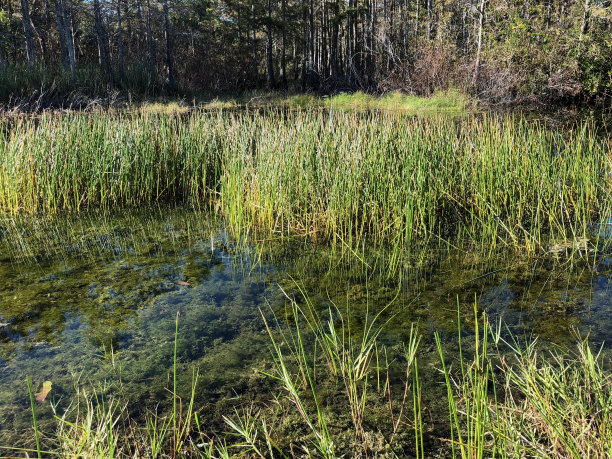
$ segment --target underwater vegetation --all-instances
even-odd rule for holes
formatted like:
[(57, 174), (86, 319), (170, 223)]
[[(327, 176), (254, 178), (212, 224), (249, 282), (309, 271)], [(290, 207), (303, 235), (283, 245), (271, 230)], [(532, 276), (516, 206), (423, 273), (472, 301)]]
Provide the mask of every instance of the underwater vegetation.
[(166, 385), (168, 411), (149, 410), (140, 420), (131, 416), (131, 406), (121, 398), (121, 391), (75, 383), (76, 397), (68, 409), (61, 411), (51, 402), (55, 420), (44, 433), (38, 428), (37, 411), (52, 388), (43, 386), (35, 401), (32, 387), (28, 379), (34, 433), (29, 446), (12, 450), (53, 457), (258, 457), (262, 458), (281, 457), (441, 457), (464, 458), (495, 457), (573, 458), (610, 456), (612, 441), (612, 377), (608, 371), (609, 359), (584, 339), (578, 339), (573, 351), (539, 350), (535, 342), (502, 333), (502, 323), (492, 324), (474, 303), (472, 324), (465, 333), (459, 317), (452, 362), (438, 332), (434, 336), (438, 359), (433, 363), (427, 340), (414, 325), (402, 345), (386, 346), (381, 339), (385, 326), (380, 313), (372, 315), (360, 333), (347, 332), (343, 307), (330, 308), (326, 313), (318, 314), (306, 296), (299, 301), (288, 296), (283, 314), (261, 314), (268, 333), (270, 358), (257, 372), (274, 383), (270, 400), (244, 401), (222, 415), (223, 427), (215, 433), (203, 420), (207, 413), (194, 402), (201, 374), (196, 368), (191, 374), (191, 386), (179, 393), (177, 382), (177, 349), (181, 346), (179, 314), (175, 320), (172, 364)]
[[(42, 456), (119, 457), (178, 457), (184, 454), (234, 457), (243, 454), (266, 457), (347, 456), (448, 457), (475, 442), (488, 455), (503, 438), (480, 440), (463, 413), (467, 387), (454, 385), (470, 377), (477, 333), (473, 308), (452, 306), (458, 297), (462, 305), (479, 298), (478, 318), (487, 309), (495, 334), (478, 332), (479, 339), (490, 336), (487, 388), (505, 391), (502, 369), (511, 362), (526, 363), (513, 350), (534, 361), (539, 375), (546, 364), (575, 366), (574, 339), (568, 332), (575, 326), (598, 342), (606, 340), (610, 309), (607, 260), (601, 255), (593, 273), (593, 260), (558, 261), (555, 254), (530, 260), (503, 250), (494, 258), (488, 251), (432, 250), (402, 259), (402, 276), (386, 276), (386, 254), (371, 245), (359, 253), (301, 238), (235, 240), (222, 231), (224, 224), (195, 211), (157, 207), (118, 213), (84, 212), (48, 218), (26, 215), (4, 216), (0, 263), (2, 275), (0, 348), (2, 352), (0, 443), (2, 454), (36, 454), (36, 429)], [(444, 367), (452, 384), (457, 419), (451, 422)], [(523, 333), (532, 333), (559, 344), (536, 347)], [(607, 385), (607, 347), (596, 360)], [(25, 381), (31, 379), (32, 403)], [(444, 361), (438, 356), (438, 336)], [(578, 394), (563, 394), (565, 402)], [(509, 329), (500, 328), (500, 316)]]

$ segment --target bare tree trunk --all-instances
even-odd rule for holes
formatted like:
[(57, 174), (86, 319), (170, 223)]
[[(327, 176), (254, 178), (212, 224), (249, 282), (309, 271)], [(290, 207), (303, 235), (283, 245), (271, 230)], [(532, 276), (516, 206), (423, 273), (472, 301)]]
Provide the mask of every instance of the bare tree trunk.
[(314, 0), (310, 0), (309, 15), (309, 48), (308, 71), (308, 78), (311, 86), (314, 84), (315, 74), (315, 33), (314, 10)]
[(74, 1), (70, 5), (70, 9), (67, 10), (67, 19), (66, 24), (69, 25), (69, 32), (71, 40), (72, 48), (74, 52), (75, 62), (75, 66), (77, 59), (75, 35), (74, 16), (75, 16), (74, 11)]
[(414, 30), (415, 36), (415, 43), (417, 39), (418, 40), (419, 29), (420, 13), (420, 0), (416, 0), (416, 8), (415, 27), (415, 32)]
[[(400, 3), (400, 22), (402, 25), (400, 28), (400, 33), (402, 41), (402, 48), (401, 59), (408, 59), (408, 39), (409, 29), (408, 20), (406, 14), (407, 6), (405, 5), (406, 1), (402, 0)], [(402, 75), (405, 70), (405, 65), (402, 69)]]
[(353, 1), (349, 0), (348, 7), (349, 5), (350, 12), (347, 16), (347, 34), (346, 61), (346, 66), (348, 77), (348, 83), (352, 86), (354, 78), (353, 67), (353, 61), (352, 63), (353, 55)]
[(359, 0), (354, 0), (353, 5), (355, 9), (355, 19), (353, 22), (353, 59), (355, 71), (355, 80), (361, 87), (361, 71), (363, 67), (361, 62), (363, 55), (361, 48), (361, 43), (359, 27), (359, 14)]
[(321, 46), (320, 59), (321, 65), (320, 63), (321, 72), (324, 78), (326, 78), (330, 75), (329, 62), (329, 21), (328, 6), (325, 2), (322, 9), (322, 24), (320, 30), (320, 40)]
[(42, 59), (46, 65), (50, 55), (47, 44), (48, 42), (49, 33), (51, 29), (49, 22), (50, 15), (49, 0), (43, 0), (44, 12), (44, 19), (43, 17), (44, 24), (39, 28), (40, 30), (35, 29), (40, 43)]
[[(12, 52), (13, 61), (16, 62), (18, 57), (18, 46), (16, 42), (16, 36), (13, 32), (10, 35), (10, 40), (11, 44), (10, 49)], [(11, 23), (13, 18), (14, 13), (13, 8), (13, 2), (9, 1), (8, 0), (7, 11), (8, 15), (9, 23)]]
[(102, 20), (99, 0), (93, 0), (94, 14), (96, 33), (101, 58), (103, 67), (108, 77), (112, 80), (113, 77), (107, 45), (107, 39), (106, 32), (103, 25)]
[(155, 43), (153, 39), (152, 27), (151, 20), (151, 11), (150, 0), (147, 0), (147, 37), (149, 52), (149, 67), (150, 81), (152, 86), (155, 87), (156, 83), (156, 73), (155, 50)]
[[(320, 68), (321, 70), (320, 63), (320, 29), (316, 25), (316, 19), (315, 17), (314, 38), (313, 46), (314, 50), (314, 58), (313, 56), (314, 68), (317, 70), (317, 74), (320, 75)], [(315, 16), (313, 13), (313, 17)]]
[(281, 79), (283, 87), (287, 87), (287, 81), (286, 58), (286, 0), (282, 0), (281, 10), (282, 18), (282, 40), (281, 63)]
[(36, 60), (33, 38), (34, 33), (34, 29), (29, 12), (28, 0), (21, 0), (22, 23), (24, 31), (25, 37), (27, 58), (28, 62), (35, 62)]
[(271, 0), (267, 0), (268, 14), (267, 20), (268, 19), (266, 30), (267, 36), (267, 48), (266, 59), (267, 75), (268, 85), (269, 89), (274, 89), (276, 86), (276, 82), (274, 73), (273, 56), (273, 52), (272, 21), (272, 11)]
[(475, 86), (477, 84), (479, 75), (481, 54), (483, 38), (483, 31), (484, 27), (485, 15), (486, 0), (480, 0), (479, 7), (478, 6), (479, 20), (478, 36), (476, 58), (475, 64), (472, 84)]
[(78, 83), (77, 79), (76, 68), (76, 62), (73, 43), (72, 39), (72, 35), (70, 31), (67, 11), (66, 4), (66, 0), (60, 0), (61, 4), (62, 21), (64, 28), (64, 32), (67, 48), (70, 68), (72, 76), (73, 83), (76, 85)]
[(338, 50), (339, 44), (339, 10), (340, 6), (339, 4), (339, 0), (336, 0), (333, 5), (332, 33), (331, 54), (331, 69), (332, 77), (334, 80), (338, 78), (339, 74)]
[(296, 41), (293, 41), (292, 57), (293, 59), (293, 78), (296, 82), (299, 80), (298, 63), (297, 49), (297, 45)]
[(369, 42), (368, 63), (369, 85), (374, 87), (376, 80), (376, 64), (375, 57), (376, 39), (375, 35), (377, 30), (377, 16), (376, 1), (372, 0), (370, 2), (370, 14), (369, 37)]
[(255, 23), (255, 8), (253, 4), (251, 7), (251, 34), (252, 44), (251, 42), (252, 48), (252, 72), (254, 80), (258, 85), (259, 77), (258, 65), (257, 52), (257, 43)]
[(464, 5), (462, 13), (462, 26), (461, 28), (462, 46), (463, 53), (467, 54), (469, 46), (469, 29), (467, 23), (467, 19), (468, 9)]
[(300, 4), (302, 11), (302, 19), (303, 31), (302, 42), (301, 71), (302, 89), (304, 90), (308, 85), (308, 36), (307, 13), (307, 7), (305, 3), (306, 0), (301, 0)]
[(123, 38), (122, 22), (121, 7), (121, 0), (117, 0), (117, 22), (118, 56), (118, 71), (119, 81), (122, 86), (124, 83), (124, 61)]
[(174, 71), (173, 56), (172, 41), (171, 26), (169, 16), (168, 0), (163, 0), (164, 27), (166, 43), (166, 59), (168, 75), (168, 88), (170, 92), (174, 92), (176, 88), (175, 82)]
[(70, 66), (67, 48), (66, 43), (66, 39), (62, 14), (60, 4), (58, 0), (55, 0), (55, 11), (58, 30), (59, 41), (60, 45), (60, 49), (63, 65), (64, 63), (65, 68), (69, 68)]
[(427, 28), (427, 39), (430, 40), (432, 39), (433, 19), (433, 17), (432, 0), (427, 0), (427, 13), (428, 17)]
[[(146, 33), (146, 28), (143, 11), (143, 5), (141, 0), (138, 0), (137, 5), (136, 16), (138, 21), (138, 25), (136, 28), (136, 34), (135, 32), (136, 38), (135, 44), (138, 50), (143, 49), (145, 42), (142, 38)], [(133, 33), (131, 37), (135, 34)], [(134, 46), (134, 44), (131, 45)]]
[(583, 41), (583, 36), (588, 32), (590, 16), (591, 16), (590, 0), (585, 0), (583, 7), (584, 7), (584, 11), (583, 18), (580, 31), (579, 41)]
[[(124, 55), (130, 55), (130, 50), (134, 42), (133, 19), (133, 14), (130, 21), (130, 13), (129, 0), (120, 0), (123, 7), (122, 22), (122, 29), (123, 51)], [(138, 0), (136, 0), (136, 4), (139, 4)]]

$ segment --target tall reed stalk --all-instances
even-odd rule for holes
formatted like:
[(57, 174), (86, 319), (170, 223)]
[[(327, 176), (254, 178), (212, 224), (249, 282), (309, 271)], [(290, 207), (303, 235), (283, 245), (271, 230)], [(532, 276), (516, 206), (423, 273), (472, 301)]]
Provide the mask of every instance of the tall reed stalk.
[(599, 243), (595, 226), (610, 216), (612, 175), (609, 138), (600, 136), (595, 125), (586, 122), (561, 130), (550, 129), (541, 123), (513, 116), (435, 117), (419, 118), (403, 114), (303, 111), (217, 112), (174, 115), (152, 113), (43, 115), (37, 118), (6, 119), (0, 122), (0, 210), (11, 212), (52, 212), (139, 205), (162, 201), (185, 201), (220, 212), (238, 232), (258, 227), (277, 232), (291, 232), (344, 243), (355, 248), (365, 237), (403, 250), (416, 241), (439, 240), (458, 235), (485, 246), (508, 245), (529, 253), (556, 247), (593, 247)]
[(453, 456), (465, 459), (483, 459), (490, 452), (489, 409), (490, 405), (489, 392), (495, 390), (495, 382), (489, 357), (489, 348), (488, 343), (489, 331), (488, 322), (484, 319), (482, 334), (479, 325), (478, 310), (475, 302), (474, 307), (475, 320), (474, 341), (474, 356), (471, 362), (464, 358), (461, 337), (461, 326), (460, 315), (458, 319), (459, 359), (460, 375), (457, 380), (453, 380), (445, 359), (440, 335), (436, 333), (435, 338), (442, 365), (447, 391), (450, 419), (451, 439), (450, 439)]

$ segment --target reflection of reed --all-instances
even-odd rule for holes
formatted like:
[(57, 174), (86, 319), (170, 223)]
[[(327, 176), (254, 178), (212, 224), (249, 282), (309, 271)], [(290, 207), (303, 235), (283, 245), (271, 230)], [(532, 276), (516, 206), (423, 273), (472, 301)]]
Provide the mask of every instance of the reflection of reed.
[(89, 213), (78, 216), (56, 216), (52, 218), (29, 216), (1, 217), (5, 237), (1, 240), (0, 287), (0, 320), (1, 356), (10, 361), (19, 349), (26, 350), (44, 344), (62, 346), (67, 324), (76, 316), (85, 325), (84, 338), (95, 346), (108, 348), (117, 345), (118, 336), (129, 327), (129, 322), (141, 308), (160, 295), (202, 282), (209, 276), (210, 269), (221, 262), (218, 254), (212, 253), (198, 242), (212, 237), (219, 243), (216, 223), (192, 212), (182, 213), (179, 209), (167, 214), (160, 209), (124, 212), (121, 216)]

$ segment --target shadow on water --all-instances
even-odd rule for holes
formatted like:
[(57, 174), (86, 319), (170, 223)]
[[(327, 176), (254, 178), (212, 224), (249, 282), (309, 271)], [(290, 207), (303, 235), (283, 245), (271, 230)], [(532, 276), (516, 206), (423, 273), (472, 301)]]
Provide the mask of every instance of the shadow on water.
[[(501, 319), (513, 333), (539, 336), (545, 342), (565, 346), (574, 342), (576, 331), (598, 343), (609, 342), (612, 328), (611, 260), (599, 254), (595, 260), (585, 255), (570, 258), (554, 255), (525, 259), (502, 252), (484, 255), (473, 251), (428, 248), (403, 260), (401, 271), (390, 277), (385, 269), (385, 250), (366, 246), (360, 253), (312, 243), (304, 238), (261, 239), (252, 234), (239, 243), (223, 231), (223, 223), (188, 209), (153, 208), (148, 210), (98, 215), (86, 214), (48, 219), (31, 217), (5, 218), (1, 221), (0, 262), (0, 445), (31, 444), (29, 401), (25, 380), (28, 375), (38, 387), (46, 380), (54, 382), (50, 397), (60, 411), (69, 405), (77, 383), (122, 393), (140, 415), (168, 399), (166, 389), (172, 364), (175, 317), (180, 311), (179, 359), (181, 386), (187, 394), (193, 366), (200, 368), (197, 402), (209, 427), (222, 429), (222, 415), (240, 404), (269, 400), (275, 383), (260, 373), (271, 365), (268, 336), (259, 309), (267, 316), (286, 317), (287, 296), (303, 302), (303, 291), (322, 314), (336, 307), (346, 316), (345, 325), (358, 334), (367, 320), (387, 306), (382, 319), (389, 320), (382, 341), (392, 349), (407, 338), (412, 323), (418, 323), (424, 339), (423, 352), (430, 354), (432, 378), (436, 368), (432, 331), (438, 331), (448, 338), (449, 354), (453, 352), (458, 306), (466, 324), (470, 324), (475, 299), (493, 320)], [(43, 430), (51, 422), (51, 407), (40, 405), (39, 414)]]

